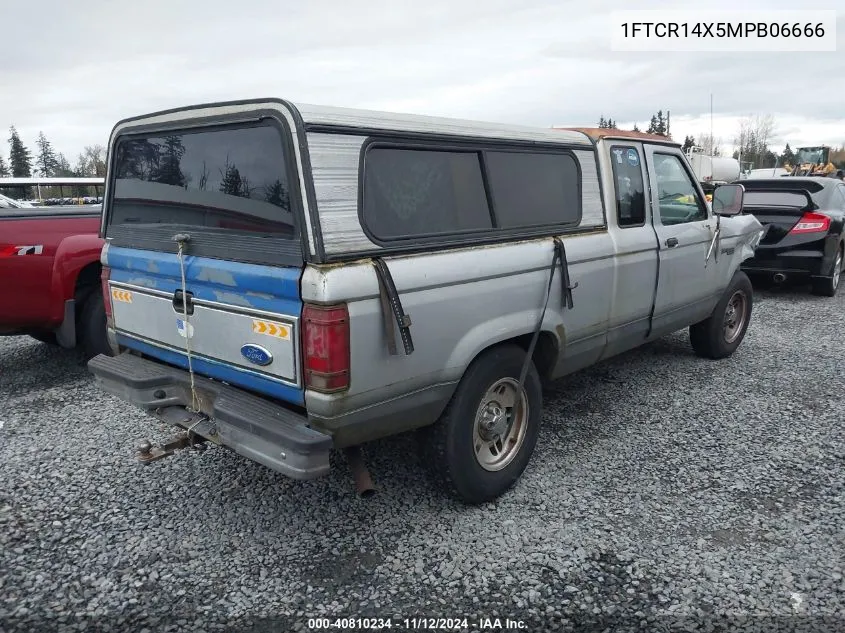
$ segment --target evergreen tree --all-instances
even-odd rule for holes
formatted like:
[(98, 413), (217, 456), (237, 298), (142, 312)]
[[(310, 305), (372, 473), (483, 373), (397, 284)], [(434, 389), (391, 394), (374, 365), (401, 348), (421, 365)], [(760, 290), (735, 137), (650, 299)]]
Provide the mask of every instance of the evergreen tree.
[(656, 114), (652, 116), (647, 132), (656, 135), (667, 136), (667, 121), (660, 109)]
[(695, 146), (695, 141), (694, 137), (690, 136), (686, 136), (682, 148), (685, 153), (689, 151), (693, 147)]
[(0, 178), (5, 177), (9, 177), (10, 173), (9, 169), (5, 161), (0, 154)]
[[(119, 178), (146, 180), (157, 170), (161, 152), (160, 146), (145, 139), (128, 139), (118, 145), (116, 164), (120, 166), (117, 176)], [(84, 156), (80, 156), (80, 161), (85, 161)]]
[(222, 174), (223, 178), (219, 187), (220, 192), (228, 195), (248, 197), (243, 194), (243, 182), (238, 169), (234, 164), (229, 163), (227, 158), (224, 170)]
[(50, 177), (55, 175), (58, 167), (58, 163), (54, 152), (50, 143), (43, 133), (40, 131), (36, 143), (38, 150), (38, 155), (36, 159), (36, 166), (41, 176)]
[(31, 177), (32, 158), (30, 152), (23, 144), (13, 124), (10, 128), (10, 136), (8, 140), (10, 147), (10, 154), (9, 158), (11, 168), (12, 176), (18, 178), (27, 177)]
[(795, 156), (789, 144), (787, 143), (780, 157), (779, 162), (781, 166), (785, 165), (789, 165), (794, 166)]
[(56, 155), (56, 162), (55, 175), (61, 177), (71, 177), (75, 175), (73, 170), (67, 158), (61, 152)]
[(181, 169), (180, 164), (181, 159), (185, 151), (184, 147), (179, 136), (166, 136), (164, 146), (159, 148), (160, 152), (160, 157), (156, 167), (153, 171), (152, 180), (160, 183), (182, 187), (186, 187), (187, 181), (185, 176)]
[(265, 188), (265, 201), (269, 203), (280, 207), (284, 209), (289, 209), (288, 192), (281, 181), (277, 180), (271, 185)]
[(635, 123), (633, 127), (632, 131), (637, 132), (641, 132), (641, 131), (637, 124)]
[(602, 114), (599, 121), (598, 127), (604, 129), (616, 129), (616, 122), (609, 118), (605, 119)]

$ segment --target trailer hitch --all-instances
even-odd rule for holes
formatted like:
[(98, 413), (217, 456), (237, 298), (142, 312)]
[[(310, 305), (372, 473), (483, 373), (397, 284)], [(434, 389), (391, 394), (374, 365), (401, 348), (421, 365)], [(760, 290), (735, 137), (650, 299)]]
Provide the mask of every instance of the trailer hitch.
[(146, 440), (140, 443), (137, 448), (137, 459), (143, 463), (148, 463), (159, 460), (172, 455), (178, 450), (188, 448), (193, 448), (202, 451), (207, 448), (205, 439), (192, 433), (186, 431), (179, 433), (169, 441), (161, 445), (157, 446), (153, 445), (150, 441)]

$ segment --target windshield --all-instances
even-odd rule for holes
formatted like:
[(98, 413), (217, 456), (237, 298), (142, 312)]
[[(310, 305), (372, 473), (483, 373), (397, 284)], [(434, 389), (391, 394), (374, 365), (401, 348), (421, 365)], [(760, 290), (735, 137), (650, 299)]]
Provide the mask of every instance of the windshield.
[(283, 143), (280, 130), (270, 123), (210, 128), (198, 131), (171, 132), (166, 135), (135, 136), (121, 140), (116, 149), (114, 192), (110, 213), (110, 225), (175, 225), (288, 237), (293, 234)]
[(811, 163), (815, 164), (828, 162), (824, 148), (800, 148), (796, 155), (796, 162), (799, 164)]

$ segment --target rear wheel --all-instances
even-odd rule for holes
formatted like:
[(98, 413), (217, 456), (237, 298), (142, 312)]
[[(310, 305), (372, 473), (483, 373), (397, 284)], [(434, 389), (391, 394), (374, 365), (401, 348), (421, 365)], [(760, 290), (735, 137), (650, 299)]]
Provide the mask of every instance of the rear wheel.
[(845, 261), (845, 257), (843, 257), (843, 247), (841, 244), (839, 249), (829, 276), (821, 279), (814, 279), (812, 282), (812, 292), (817, 295), (831, 297), (835, 296), (838, 290)]
[(89, 359), (100, 354), (113, 355), (108, 341), (105, 309), (102, 293), (98, 291), (91, 291), (86, 298), (79, 316), (79, 320), (77, 324), (77, 332), (81, 339), (81, 345), (85, 358)]
[[(525, 470), (536, 445), (541, 418), (542, 394), (539, 374), (531, 362), (523, 388), (517, 394), (519, 376), (526, 354), (520, 347), (508, 345), (491, 349), (481, 355), (470, 365), (445, 411), (437, 423), (423, 430), (428, 465), (436, 479), (449, 493), (468, 504), (477, 504), (495, 499), (512, 487)], [(513, 415), (518, 399), (521, 403), (517, 415)]]
[(739, 346), (744, 338), (751, 317), (753, 289), (750, 281), (745, 273), (737, 271), (723, 296), (718, 303), (710, 317), (690, 327), (690, 338), (693, 349), (700, 356), (713, 359), (720, 359), (730, 356)]

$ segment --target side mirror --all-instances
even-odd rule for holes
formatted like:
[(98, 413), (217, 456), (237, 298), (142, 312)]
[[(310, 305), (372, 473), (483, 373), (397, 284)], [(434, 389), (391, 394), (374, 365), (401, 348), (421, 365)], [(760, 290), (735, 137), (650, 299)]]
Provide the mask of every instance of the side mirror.
[(737, 215), (742, 212), (744, 193), (744, 187), (740, 184), (725, 184), (716, 188), (713, 194), (712, 205), (712, 210), (715, 215), (730, 216)]

